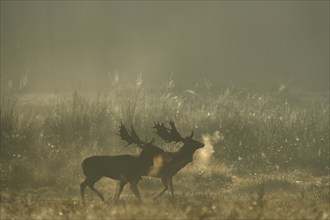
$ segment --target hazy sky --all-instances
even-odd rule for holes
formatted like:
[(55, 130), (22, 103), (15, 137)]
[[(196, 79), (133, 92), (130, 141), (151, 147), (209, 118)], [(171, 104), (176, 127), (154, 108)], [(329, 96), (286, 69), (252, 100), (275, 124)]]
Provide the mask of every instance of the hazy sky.
[(118, 73), (121, 81), (135, 80), (140, 71), (147, 83), (162, 84), (173, 72), (173, 77), (179, 84), (192, 85), (206, 78), (217, 84), (230, 81), (235, 83), (250, 82), (270, 82), (293, 79), (293, 84), (302, 88), (326, 90), (329, 86), (329, 1), (273, 1), (269, 2), (253, 1), (217, 1), (203, 2), (127, 1), (123, 2), (95, 1), (1, 1), (1, 70), (2, 82), (11, 79), (16, 80), (28, 75), (28, 90), (38, 91), (67, 89), (79, 85), (96, 89), (108, 83), (108, 74)]

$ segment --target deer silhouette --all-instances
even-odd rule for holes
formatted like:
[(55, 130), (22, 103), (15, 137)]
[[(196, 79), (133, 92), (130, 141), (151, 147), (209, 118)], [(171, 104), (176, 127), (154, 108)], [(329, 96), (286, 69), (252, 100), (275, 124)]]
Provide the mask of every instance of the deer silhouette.
[(149, 142), (145, 141), (141, 141), (132, 125), (130, 133), (122, 123), (119, 132), (121, 139), (129, 143), (125, 147), (131, 144), (134, 144), (142, 149), (141, 153), (137, 156), (127, 155), (103, 156), (94, 156), (86, 158), (82, 163), (82, 169), (86, 179), (80, 184), (81, 198), (83, 203), (85, 206), (85, 198), (84, 193), (87, 186), (100, 197), (101, 200), (104, 201), (104, 197), (93, 185), (103, 177), (119, 180), (114, 199), (116, 202), (118, 200), (123, 189), (126, 184), (130, 183), (131, 190), (140, 202), (141, 199), (137, 185), (142, 175), (148, 172), (153, 163), (153, 159), (155, 156), (165, 152), (163, 150), (153, 144), (154, 138)]
[(156, 134), (166, 142), (169, 143), (173, 141), (178, 142), (182, 142), (183, 146), (176, 152), (164, 152), (160, 154), (155, 155), (153, 165), (145, 175), (155, 177), (161, 178), (162, 184), (164, 185), (164, 189), (156, 196), (154, 197), (154, 201), (161, 196), (170, 188), (171, 194), (173, 201), (175, 199), (172, 179), (174, 175), (188, 164), (188, 163), (193, 161), (193, 155), (196, 150), (200, 148), (204, 147), (204, 143), (198, 141), (193, 139), (194, 132), (192, 130), (191, 135), (184, 138), (178, 132), (173, 121), (170, 121), (171, 128), (166, 128), (163, 123), (161, 125), (159, 122), (155, 124), (153, 128), (156, 129)]

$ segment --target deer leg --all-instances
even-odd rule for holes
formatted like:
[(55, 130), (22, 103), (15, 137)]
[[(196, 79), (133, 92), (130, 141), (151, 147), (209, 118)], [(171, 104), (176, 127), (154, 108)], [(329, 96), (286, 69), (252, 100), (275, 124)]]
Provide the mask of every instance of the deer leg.
[(168, 182), (170, 189), (173, 201), (175, 200), (174, 191), (173, 187), (172, 176), (168, 178)]
[(89, 188), (97, 194), (104, 203), (105, 200), (102, 194), (96, 189), (95, 190), (94, 184), (90, 185), (89, 184)]
[(101, 193), (94, 188), (94, 184), (102, 177), (90, 177), (86, 176), (85, 180), (80, 184), (81, 198), (84, 206), (85, 204), (85, 189), (87, 186), (93, 191), (104, 201), (104, 198)]
[(168, 189), (168, 185), (166, 177), (161, 177), (161, 180), (165, 188), (163, 188), (165, 189), (161, 191), (158, 195), (153, 198), (154, 201), (164, 194), (164, 191), (165, 193)]
[(132, 191), (137, 198), (140, 203), (142, 201), (137, 187), (138, 180), (135, 180), (130, 182), (130, 187)]
[(119, 181), (117, 185), (116, 191), (114, 197), (115, 202), (117, 197), (117, 196), (119, 192), (121, 181)]
[(80, 185), (80, 190), (81, 196), (82, 204), (85, 205), (85, 198), (84, 194), (85, 192), (85, 188), (86, 188), (88, 184), (87, 183), (87, 179), (85, 179)]
[(118, 184), (117, 191), (115, 196), (114, 201), (117, 202), (120, 196), (121, 192), (122, 192), (124, 187), (127, 183), (127, 181), (125, 181), (121, 180)]
[(90, 187), (89, 188), (99, 196), (102, 201), (105, 201), (103, 196), (99, 191), (95, 189), (94, 184), (100, 179), (102, 178), (98, 176), (96, 177), (88, 178), (84, 181), (86, 182), (87, 181), (86, 185)]

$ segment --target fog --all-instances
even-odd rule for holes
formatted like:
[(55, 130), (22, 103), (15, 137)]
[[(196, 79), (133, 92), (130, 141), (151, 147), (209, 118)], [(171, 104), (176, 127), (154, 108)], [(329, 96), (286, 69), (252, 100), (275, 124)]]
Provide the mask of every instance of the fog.
[(0, 0), (1, 8), (0, 64), (1, 76), (0, 113), (0, 190), (1, 206), (0, 219), (318, 219), (329, 219), (330, 154), (329, 121), (329, 1), (262, 1), (258, 0), (226, 1), (110, 1), (84, 0), (78, 1)]
[(325, 91), (329, 89), (329, 1), (280, 1), (262, 2), (258, 1), (180, 2), (127, 1), (122, 2), (92, 1), (1, 1), (1, 71), (2, 83), (17, 82), (26, 76), (28, 80), (25, 92), (51, 92), (57, 90), (69, 90), (78, 86), (93, 90), (108, 86), (112, 76), (117, 74), (121, 83), (134, 82), (138, 74), (142, 74), (146, 83), (158, 86), (171, 76), (178, 85), (189, 87), (206, 79), (215, 84), (231, 82), (238, 85), (272, 83), (282, 81), (290, 81), (293, 86), (301, 89)]

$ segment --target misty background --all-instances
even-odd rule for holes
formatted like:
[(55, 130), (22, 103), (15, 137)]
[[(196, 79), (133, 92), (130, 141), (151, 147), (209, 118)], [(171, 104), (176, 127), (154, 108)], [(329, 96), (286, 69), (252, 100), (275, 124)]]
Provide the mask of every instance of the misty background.
[(25, 92), (48, 92), (69, 90), (79, 86), (94, 91), (110, 85), (111, 77), (117, 74), (121, 83), (134, 82), (141, 72), (146, 83), (158, 86), (171, 76), (178, 85), (189, 87), (208, 79), (214, 84), (218, 84), (230, 82), (238, 85), (249, 84), (253, 85), (283, 81), (299, 89), (325, 91), (329, 90), (329, 1), (273, 1), (269, 2), (247, 1), (174, 2), (128, 1), (121, 2), (113, 1), (1, 1), (1, 84), (11, 81), (17, 83), (25, 77), (28, 81)]

